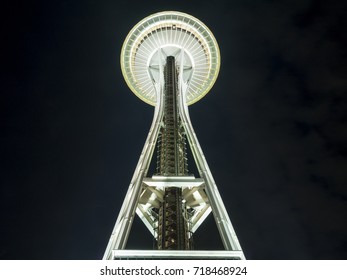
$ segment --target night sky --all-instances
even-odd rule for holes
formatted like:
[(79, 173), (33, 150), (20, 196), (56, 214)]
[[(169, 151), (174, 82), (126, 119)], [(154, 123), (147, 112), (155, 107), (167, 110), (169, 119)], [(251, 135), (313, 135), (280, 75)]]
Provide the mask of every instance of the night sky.
[[(101, 259), (135, 168), (152, 120), (153, 108), (138, 99), (125, 84), (119, 65), (120, 50), (127, 34), (138, 21), (155, 12), (175, 10), (193, 15), (206, 24), (214, 34), (220, 47), (222, 63), (217, 82), (207, 96), (189, 108), (192, 122), (247, 259), (347, 259), (347, 60), (347, 1), (310, 1), (306, 0), (270, 1), (242, 0), (220, 1), (91, 1), (9, 1), (1, 7), (1, 21), (0, 168), (0, 259)], [(196, 248), (219, 248), (221, 242), (214, 237), (213, 219), (209, 219), (197, 233)], [(135, 223), (128, 248), (141, 248), (149, 233), (141, 223)]]

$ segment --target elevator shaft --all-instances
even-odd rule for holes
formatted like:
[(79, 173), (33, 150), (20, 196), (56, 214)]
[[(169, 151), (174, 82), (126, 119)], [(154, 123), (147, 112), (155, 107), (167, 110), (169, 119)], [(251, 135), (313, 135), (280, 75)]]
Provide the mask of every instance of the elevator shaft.
[[(158, 142), (158, 152), (157, 171), (158, 175), (169, 176), (180, 176), (187, 175), (188, 171), (185, 134), (182, 126), (178, 111), (177, 100), (177, 94), (178, 90), (177, 85), (177, 71), (175, 58), (168, 56), (164, 71), (164, 110), (163, 125), (160, 131)], [(187, 211), (182, 196), (182, 189), (173, 185), (165, 188), (162, 205), (159, 208), (158, 249), (165, 250), (187, 250), (191, 248), (188, 229), (188, 224), (187, 220), (184, 216)]]
[(163, 125), (160, 132), (158, 142), (158, 150), (157, 173), (164, 176), (187, 175), (188, 171), (186, 145), (186, 141), (177, 106), (177, 71), (174, 57), (168, 57), (166, 66), (164, 68), (164, 80), (165, 84), (164, 89), (164, 110)]

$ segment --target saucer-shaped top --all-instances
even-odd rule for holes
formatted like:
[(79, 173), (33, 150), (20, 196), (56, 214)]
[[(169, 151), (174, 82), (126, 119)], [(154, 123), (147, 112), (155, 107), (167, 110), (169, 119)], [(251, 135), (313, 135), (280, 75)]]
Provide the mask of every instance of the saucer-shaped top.
[(156, 105), (156, 92), (154, 84), (159, 82), (159, 64), (165, 65), (166, 56), (174, 56), (178, 67), (183, 64), (183, 80), (188, 86), (186, 92), (186, 101), (188, 105), (193, 104), (206, 95), (213, 85), (217, 78), (220, 66), (220, 54), (218, 45), (211, 31), (200, 21), (194, 17), (184, 13), (173, 11), (167, 11), (154, 14), (147, 17), (134, 26), (126, 38), (121, 51), (121, 67), (123, 75), (129, 87), (141, 100), (152, 105)]

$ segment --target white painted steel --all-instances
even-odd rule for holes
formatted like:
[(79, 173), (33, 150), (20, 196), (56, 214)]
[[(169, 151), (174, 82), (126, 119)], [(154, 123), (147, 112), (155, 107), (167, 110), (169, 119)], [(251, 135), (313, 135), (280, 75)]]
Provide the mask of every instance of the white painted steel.
[(176, 187), (193, 187), (200, 186), (205, 182), (200, 178), (195, 178), (194, 176), (190, 177), (176, 176), (172, 176), (168, 177), (164, 176), (154, 176), (151, 178), (145, 178), (143, 182), (148, 186), (161, 187), (169, 187), (174, 185)]
[(214, 260), (219, 259), (243, 259), (243, 251), (225, 251), (203, 250), (199, 251), (185, 250), (114, 250), (112, 253), (112, 259), (173, 259), (210, 259)]
[(143, 178), (145, 178), (149, 167), (150, 163), (157, 141), (160, 127), (162, 122), (163, 114), (163, 97), (162, 99), (164, 80), (163, 68), (160, 64), (160, 71), (162, 79), (160, 83), (155, 85), (158, 101), (155, 107), (154, 116), (151, 127), (137, 165), (129, 187), (112, 233), (104, 255), (103, 259), (110, 259), (113, 249), (124, 249), (130, 232), (130, 230), (134, 217), (142, 187)]
[[(205, 188), (219, 232), (226, 250), (231, 250), (242, 251), (241, 247), (221, 197), (209, 167), (191, 123), (188, 110), (188, 106), (186, 100), (186, 95), (187, 85), (183, 78), (182, 72), (183, 66), (183, 61), (181, 61), (179, 79), (178, 78), (179, 87), (178, 96), (179, 94), (178, 105), (179, 114), (182, 120), (182, 124), (186, 133), (188, 141), (200, 174), (205, 183)], [(241, 259), (245, 259), (244, 254)]]

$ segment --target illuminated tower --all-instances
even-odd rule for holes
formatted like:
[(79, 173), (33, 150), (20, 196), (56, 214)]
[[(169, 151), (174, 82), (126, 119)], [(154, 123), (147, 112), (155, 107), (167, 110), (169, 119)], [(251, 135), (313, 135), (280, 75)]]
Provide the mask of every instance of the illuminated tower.
[[(244, 259), (244, 255), (222, 200), (192, 126), (187, 107), (196, 102), (206, 95), (213, 85), (218, 75), (220, 64), (220, 55), (218, 45), (211, 31), (199, 20), (187, 14), (170, 11), (153, 14), (141, 21), (128, 33), (121, 52), (121, 69), (128, 86), (140, 99), (154, 107), (154, 117), (149, 133), (104, 255), (104, 259), (140, 258), (185, 259)], [(194, 250), (192, 243), (193, 234), (212, 211), (225, 250), (215, 251), (204, 251)], [(156, 244), (154, 250), (126, 250), (125, 247), (136, 213), (152, 234)], [(188, 173), (187, 150), (187, 140), (199, 173), (199, 179)], [(155, 150), (157, 161), (157, 172), (149, 176), (148, 171)]]

